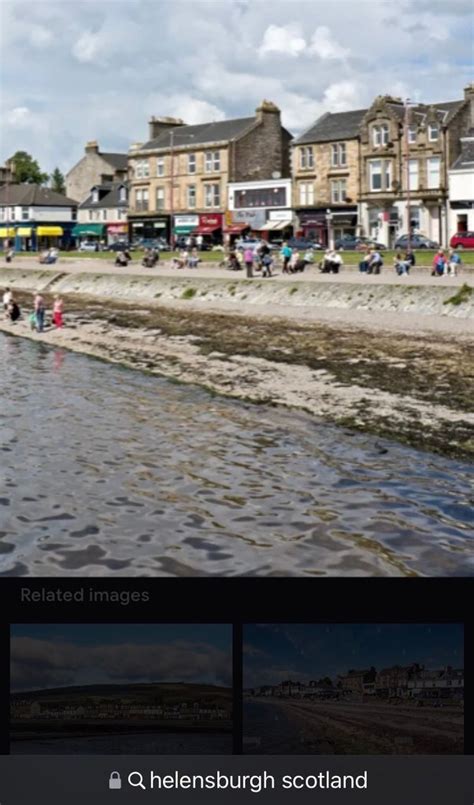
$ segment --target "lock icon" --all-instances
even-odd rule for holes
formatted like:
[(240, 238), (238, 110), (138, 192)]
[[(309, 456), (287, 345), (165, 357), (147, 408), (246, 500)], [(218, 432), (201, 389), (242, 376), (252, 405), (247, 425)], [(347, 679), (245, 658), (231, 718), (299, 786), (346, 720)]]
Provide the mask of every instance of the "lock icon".
[(109, 783), (109, 789), (114, 790), (119, 790), (122, 788), (122, 784), (120, 774), (115, 771), (110, 774)]

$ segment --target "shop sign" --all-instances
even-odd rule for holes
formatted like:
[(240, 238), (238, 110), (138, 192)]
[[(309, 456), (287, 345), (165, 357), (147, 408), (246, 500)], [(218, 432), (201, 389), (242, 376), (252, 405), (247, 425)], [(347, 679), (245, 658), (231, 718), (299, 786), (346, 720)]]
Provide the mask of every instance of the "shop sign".
[(256, 230), (264, 229), (267, 218), (267, 211), (264, 209), (241, 209), (233, 212), (233, 223), (243, 223)]
[(291, 219), (292, 215), (292, 211), (288, 209), (286, 210), (274, 210), (269, 212), (269, 220), (276, 221), (287, 221)]
[(174, 223), (175, 227), (183, 227), (193, 228), (199, 225), (199, 215), (178, 215), (174, 217)]
[(119, 234), (126, 233), (128, 229), (128, 228), (127, 224), (111, 224), (107, 226), (108, 233), (113, 234)]
[(222, 214), (200, 214), (199, 217), (199, 227), (202, 228), (216, 229), (222, 227)]

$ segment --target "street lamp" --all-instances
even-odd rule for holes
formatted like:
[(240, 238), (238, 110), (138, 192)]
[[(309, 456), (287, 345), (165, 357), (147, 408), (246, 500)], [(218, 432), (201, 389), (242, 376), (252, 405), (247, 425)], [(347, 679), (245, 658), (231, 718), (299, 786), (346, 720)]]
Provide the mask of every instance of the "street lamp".
[(410, 121), (409, 112), (410, 106), (416, 105), (407, 98), (404, 105), (404, 128), (405, 150), (405, 166), (406, 188), (407, 225), (407, 252), (409, 252), (411, 248), (411, 228), (410, 189), (410, 184), (409, 153), (410, 149), (409, 136)]
[(333, 215), (329, 207), (326, 211), (326, 218), (328, 238), (328, 246), (330, 249), (334, 249), (334, 242), (332, 225)]

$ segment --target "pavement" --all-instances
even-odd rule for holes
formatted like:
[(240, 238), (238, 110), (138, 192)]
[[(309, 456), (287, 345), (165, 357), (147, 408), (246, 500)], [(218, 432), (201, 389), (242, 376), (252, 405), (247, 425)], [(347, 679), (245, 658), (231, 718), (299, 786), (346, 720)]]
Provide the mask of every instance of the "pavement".
[[(131, 261), (127, 267), (114, 266), (113, 259), (109, 260), (93, 258), (62, 258), (55, 265), (45, 266), (39, 264), (37, 258), (17, 258), (10, 264), (5, 264), (5, 268), (13, 268), (50, 271), (56, 273), (94, 273), (122, 275), (191, 277), (235, 279), (246, 279), (246, 270), (234, 271), (219, 267), (219, 262), (204, 262), (196, 269), (185, 268), (176, 270), (170, 260), (162, 259), (154, 269), (144, 268), (139, 261)], [(356, 266), (346, 266), (340, 274), (321, 274), (316, 266), (312, 266), (302, 273), (283, 275), (280, 269), (276, 269), (274, 275), (268, 282), (286, 282), (313, 281), (321, 284), (334, 282), (369, 285), (397, 285), (457, 287), (466, 283), (474, 285), (474, 267), (464, 267), (457, 277), (431, 277), (431, 267), (415, 267), (408, 277), (397, 275), (392, 267), (386, 266), (380, 275), (371, 275), (361, 274)], [(261, 279), (260, 273), (255, 271), (255, 279)]]

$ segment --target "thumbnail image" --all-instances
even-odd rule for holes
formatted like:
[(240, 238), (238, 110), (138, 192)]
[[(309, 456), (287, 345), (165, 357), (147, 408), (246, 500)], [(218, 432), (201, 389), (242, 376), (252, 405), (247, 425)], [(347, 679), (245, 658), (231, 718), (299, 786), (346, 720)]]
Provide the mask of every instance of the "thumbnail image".
[(462, 754), (464, 746), (464, 665), (463, 650), (464, 630), (461, 624), (319, 624), (315, 625), (247, 625), (244, 630), (244, 683), (243, 744), (245, 753), (262, 754)]
[(230, 754), (232, 750), (232, 627), (227, 625), (15, 625), (11, 626), (10, 750), (13, 754)]

